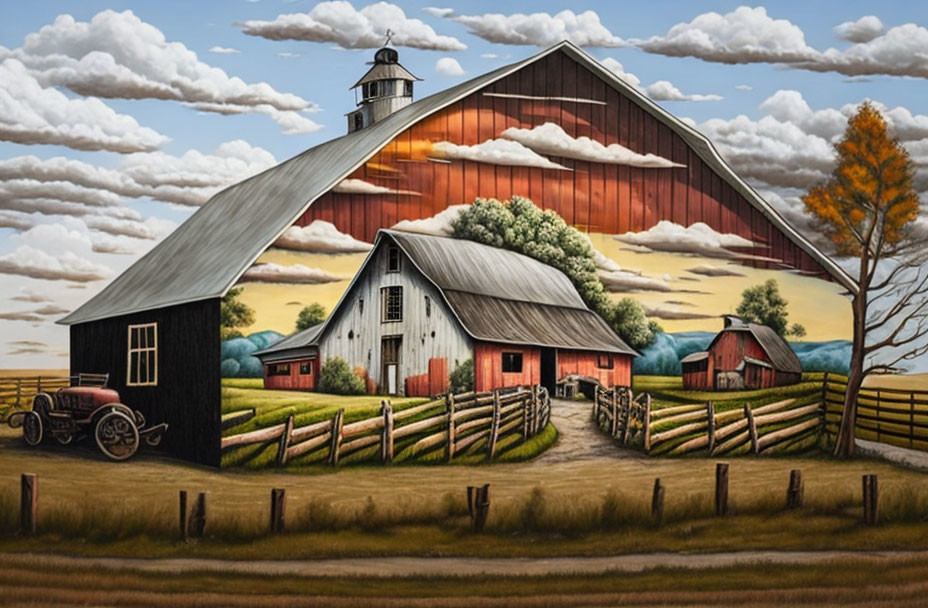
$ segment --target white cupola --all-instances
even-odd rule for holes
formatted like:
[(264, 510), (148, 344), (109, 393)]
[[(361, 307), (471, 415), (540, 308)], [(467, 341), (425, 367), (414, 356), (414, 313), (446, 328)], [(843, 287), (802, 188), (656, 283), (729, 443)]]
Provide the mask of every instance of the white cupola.
[[(388, 116), (412, 102), (414, 81), (420, 80), (398, 63), (398, 52), (393, 48), (388, 46), (390, 38), (388, 33), (387, 43), (375, 53), (374, 60), (371, 69), (350, 89), (355, 90), (357, 109), (347, 114), (349, 133), (366, 127)], [(360, 89), (360, 100), (358, 96), (358, 89)]]

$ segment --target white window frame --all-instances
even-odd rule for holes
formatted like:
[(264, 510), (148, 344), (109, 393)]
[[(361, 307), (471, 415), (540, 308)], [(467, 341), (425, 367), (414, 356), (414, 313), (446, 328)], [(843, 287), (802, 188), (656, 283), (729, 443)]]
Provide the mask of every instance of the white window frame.
[[(127, 386), (158, 386), (158, 326), (157, 322), (143, 324), (133, 324), (128, 326), (127, 337)], [(153, 377), (144, 382), (139, 382), (140, 375), (141, 370), (140, 366), (141, 356), (137, 357), (136, 381), (132, 381), (132, 354), (137, 353), (141, 354), (143, 352), (148, 353), (149, 357), (154, 357)], [(140, 333), (148, 329), (153, 327), (154, 345), (132, 347), (132, 338), (134, 329)], [(136, 343), (141, 344), (141, 338)]]

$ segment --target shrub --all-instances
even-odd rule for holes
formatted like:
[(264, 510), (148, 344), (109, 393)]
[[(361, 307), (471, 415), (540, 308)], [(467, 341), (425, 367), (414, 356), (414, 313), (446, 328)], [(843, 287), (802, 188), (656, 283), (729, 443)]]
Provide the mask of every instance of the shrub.
[(344, 395), (356, 395), (366, 393), (364, 381), (353, 372), (349, 365), (343, 358), (334, 357), (327, 360), (320, 369), (319, 388), (321, 392)]
[(317, 302), (315, 302), (303, 308), (299, 313), (296, 323), (296, 330), (299, 331), (310, 328), (323, 322), (327, 317), (326, 308)]
[(450, 389), (453, 394), (457, 394), (472, 391), (474, 390), (475, 383), (474, 376), (474, 362), (471, 357), (456, 366), (449, 376), (450, 385)]

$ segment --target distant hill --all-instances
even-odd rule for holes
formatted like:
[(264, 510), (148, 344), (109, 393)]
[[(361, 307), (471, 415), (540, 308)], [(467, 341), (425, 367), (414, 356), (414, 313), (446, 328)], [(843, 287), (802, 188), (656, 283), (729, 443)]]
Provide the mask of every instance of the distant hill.
[[(691, 353), (706, 349), (716, 334), (711, 332), (660, 333), (652, 345), (640, 351), (642, 356), (636, 359), (633, 366), (633, 373), (645, 375), (682, 375), (680, 359)], [(837, 340), (822, 342), (791, 342), (790, 345), (799, 358), (805, 372), (822, 372), (826, 371), (844, 374), (848, 373), (851, 348), (851, 342), (846, 340)]]
[(252, 355), (253, 352), (266, 348), (280, 340), (284, 335), (273, 331), (263, 331), (251, 334), (246, 337), (229, 339), (221, 341), (221, 377), (244, 378), (263, 377), (263, 368), (260, 360)]

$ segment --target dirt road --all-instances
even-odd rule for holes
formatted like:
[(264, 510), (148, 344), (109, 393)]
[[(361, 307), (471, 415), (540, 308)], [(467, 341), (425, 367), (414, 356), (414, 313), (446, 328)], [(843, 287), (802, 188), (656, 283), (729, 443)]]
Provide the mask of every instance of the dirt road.
[(619, 446), (616, 442), (597, 429), (592, 419), (592, 402), (585, 400), (574, 400), (552, 399), (551, 406), (551, 420), (559, 433), (557, 443), (533, 461), (542, 464), (600, 459), (623, 458), (643, 458), (642, 454)]

